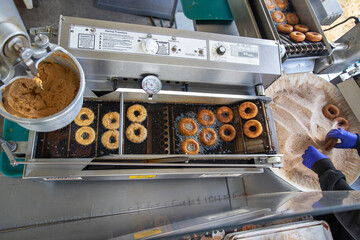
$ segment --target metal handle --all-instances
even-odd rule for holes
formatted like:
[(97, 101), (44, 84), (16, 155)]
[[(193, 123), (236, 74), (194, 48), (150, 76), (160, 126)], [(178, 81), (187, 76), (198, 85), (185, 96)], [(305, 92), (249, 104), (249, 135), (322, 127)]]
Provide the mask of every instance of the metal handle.
[(0, 144), (3, 145), (5, 143), (11, 152), (15, 152), (17, 149), (17, 144), (15, 143), (8, 142), (8, 141), (1, 137), (0, 138)]

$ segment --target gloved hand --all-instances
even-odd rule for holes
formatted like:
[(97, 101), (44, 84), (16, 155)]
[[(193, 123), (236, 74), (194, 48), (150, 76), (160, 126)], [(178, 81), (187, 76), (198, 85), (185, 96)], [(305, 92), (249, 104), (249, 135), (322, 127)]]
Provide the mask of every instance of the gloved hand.
[(357, 141), (358, 137), (358, 135), (347, 131), (341, 128), (337, 128), (339, 129), (332, 129), (327, 135), (327, 137), (332, 138), (339, 138), (341, 141), (342, 142), (337, 144), (336, 143), (335, 148), (353, 148)]
[(321, 159), (328, 158), (327, 156), (321, 153), (314, 147), (310, 145), (306, 151), (305, 149), (305, 154), (302, 155), (303, 160), (303, 164), (308, 168), (311, 169), (312, 165), (316, 162)]

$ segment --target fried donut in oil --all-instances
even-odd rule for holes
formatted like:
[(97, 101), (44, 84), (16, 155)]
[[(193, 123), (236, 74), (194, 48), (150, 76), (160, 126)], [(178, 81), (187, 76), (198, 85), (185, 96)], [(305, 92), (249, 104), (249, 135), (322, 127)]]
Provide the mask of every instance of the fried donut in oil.
[(293, 30), (293, 26), (292, 26), (288, 24), (279, 24), (277, 28), (279, 32), (283, 33), (287, 33), (288, 34), (292, 32)]
[(95, 134), (96, 136), (94, 129), (90, 127), (80, 127), (75, 133), (75, 140), (80, 144), (86, 146), (86, 145), (90, 145), (95, 139)]
[(201, 125), (205, 126), (209, 126), (213, 125), (215, 121), (215, 117), (213, 113), (209, 110), (204, 109), (204, 110), (199, 111), (197, 115), (197, 119)]
[(309, 31), (309, 29), (306, 25), (298, 24), (294, 26), (294, 30), (297, 31), (302, 32), (300, 33), (305, 33)]
[(274, 0), (265, 0), (266, 5), (269, 10), (272, 10), (275, 6), (274, 2), (272, 1)]
[(292, 25), (295, 25), (299, 23), (299, 19), (297, 15), (293, 13), (288, 13), (286, 16), (287, 22)]
[(226, 125), (222, 125), (219, 129), (219, 136), (222, 140), (226, 142), (230, 142), (234, 140), (236, 136), (236, 132), (235, 128), (232, 125), (228, 124), (224, 124)]
[(204, 128), (200, 133), (200, 142), (203, 144), (207, 146), (211, 146), (215, 144), (217, 140), (217, 136), (215, 131), (213, 129), (209, 128)]
[(252, 119), (253, 120), (249, 120), (244, 124), (243, 129), (245, 135), (250, 138), (256, 138), (260, 136), (262, 134), (263, 130), (261, 123), (259, 121)]
[(180, 133), (186, 136), (192, 136), (196, 134), (198, 130), (198, 128), (196, 122), (192, 119), (188, 118), (185, 118), (181, 119), (178, 125), (179, 125), (179, 129)]
[(223, 123), (228, 123), (232, 121), (233, 117), (233, 111), (229, 108), (224, 106), (217, 109), (216, 116), (219, 121)]
[(91, 109), (84, 107), (80, 110), (80, 111), (76, 118), (74, 120), (75, 124), (77, 124), (79, 126), (86, 126), (90, 125), (93, 121), (95, 116), (94, 117), (94, 113)]
[(128, 140), (134, 143), (140, 143), (144, 141), (147, 137), (147, 129), (142, 125), (138, 123), (132, 123), (126, 130), (126, 136)]
[(120, 124), (120, 117), (119, 113), (115, 112), (110, 112), (106, 114), (105, 114), (102, 119), (102, 123), (104, 127), (111, 130), (116, 129), (118, 129)]
[(285, 20), (285, 15), (280, 11), (275, 11), (272, 13), (272, 17), (275, 22), (279, 23), (283, 23)]
[(279, 8), (285, 8), (287, 5), (287, 1), (285, 0), (275, 0), (276, 4)]
[(139, 123), (143, 122), (146, 118), (147, 116), (147, 112), (144, 106), (137, 104), (130, 106), (127, 111), (127, 118), (132, 122)]
[(258, 108), (254, 103), (250, 102), (245, 102), (241, 104), (239, 108), (239, 113), (241, 117), (242, 118), (247, 120), (248, 119), (255, 118), (258, 113)]
[(185, 154), (198, 154), (200, 149), (198, 142), (193, 139), (185, 139), (181, 144), (181, 151)]
[(119, 131), (115, 130), (109, 130), (104, 133), (101, 138), (101, 141), (104, 147), (111, 150), (118, 149), (119, 147)]

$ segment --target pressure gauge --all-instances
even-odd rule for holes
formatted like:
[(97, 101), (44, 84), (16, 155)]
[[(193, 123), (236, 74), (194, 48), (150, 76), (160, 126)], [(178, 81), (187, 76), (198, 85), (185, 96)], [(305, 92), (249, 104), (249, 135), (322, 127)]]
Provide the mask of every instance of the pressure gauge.
[(156, 76), (152, 75), (147, 75), (142, 81), (142, 87), (144, 91), (150, 94), (154, 94), (158, 93), (161, 89), (162, 88), (162, 84), (161, 82)]

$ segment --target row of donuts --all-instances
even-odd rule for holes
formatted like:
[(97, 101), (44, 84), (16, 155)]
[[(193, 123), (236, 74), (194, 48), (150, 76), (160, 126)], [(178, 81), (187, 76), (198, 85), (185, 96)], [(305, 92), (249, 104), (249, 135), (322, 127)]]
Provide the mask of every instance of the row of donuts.
[(147, 137), (147, 129), (141, 124), (147, 117), (147, 111), (144, 106), (137, 104), (136, 104), (129, 107), (126, 115), (128, 119), (132, 122), (128, 127), (126, 130), (126, 136), (129, 141), (135, 143), (140, 143), (144, 141)]
[[(89, 145), (94, 142), (96, 134), (93, 128), (88, 126), (93, 122), (95, 117), (94, 113), (91, 109), (83, 107), (80, 111), (74, 121), (80, 127), (75, 133), (75, 140), (81, 145), (85, 146)], [(105, 128), (109, 130), (104, 133), (101, 138), (102, 145), (108, 149), (113, 150), (119, 147), (119, 130), (115, 130), (119, 128), (119, 113), (115, 112), (106, 113), (102, 119), (102, 123)]]

